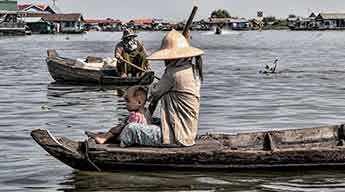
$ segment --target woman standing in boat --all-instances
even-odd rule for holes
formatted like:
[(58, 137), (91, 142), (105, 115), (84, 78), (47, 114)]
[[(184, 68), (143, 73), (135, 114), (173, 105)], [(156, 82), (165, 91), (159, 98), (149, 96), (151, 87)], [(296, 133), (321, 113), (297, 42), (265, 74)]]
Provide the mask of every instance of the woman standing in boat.
[[(154, 143), (159, 146), (171, 145), (174, 146), (191, 146), (195, 144), (198, 128), (198, 122), (200, 102), (200, 85), (203, 78), (202, 73), (202, 61), (201, 56), (204, 52), (197, 48), (191, 47), (187, 39), (180, 33), (175, 30), (171, 30), (164, 38), (162, 44), (161, 49), (157, 51), (147, 58), (150, 60), (164, 60), (166, 69), (160, 81), (151, 87), (150, 92), (150, 102), (149, 111), (153, 114), (159, 101), (161, 102), (161, 125), (161, 129), (157, 129), (153, 126), (141, 126), (129, 124), (121, 135), (120, 139), (124, 146), (137, 145), (146, 145), (146, 143)], [(138, 139), (144, 133), (150, 133), (155, 136), (161, 135), (158, 141), (147, 141)], [(158, 130), (161, 134), (155, 134)], [(138, 141), (136, 143), (126, 141)], [(145, 137), (147, 140), (151, 137)], [(153, 140), (158, 137), (152, 137)]]

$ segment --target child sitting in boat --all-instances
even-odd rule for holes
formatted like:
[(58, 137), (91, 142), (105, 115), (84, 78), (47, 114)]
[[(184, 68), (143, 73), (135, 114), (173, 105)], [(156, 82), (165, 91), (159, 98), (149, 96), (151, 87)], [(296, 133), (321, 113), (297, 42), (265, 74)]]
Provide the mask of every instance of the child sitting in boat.
[[(115, 127), (111, 129), (106, 133), (96, 134), (89, 132), (85, 132), (88, 136), (95, 139), (96, 143), (103, 144), (115, 139), (117, 142), (120, 141), (120, 145), (123, 147), (129, 146), (137, 144), (147, 143), (147, 145), (151, 145), (152, 139), (157, 141), (160, 137), (160, 130), (152, 132), (152, 130), (160, 129), (155, 127), (152, 129), (153, 124), (152, 126), (147, 124), (151, 122), (149, 115), (145, 114), (145, 104), (147, 100), (147, 90), (144, 88), (139, 86), (135, 86), (128, 89), (126, 94), (125, 99), (127, 103), (126, 105), (128, 110), (130, 114), (126, 120)], [(149, 131), (145, 131), (145, 127), (150, 127)]]

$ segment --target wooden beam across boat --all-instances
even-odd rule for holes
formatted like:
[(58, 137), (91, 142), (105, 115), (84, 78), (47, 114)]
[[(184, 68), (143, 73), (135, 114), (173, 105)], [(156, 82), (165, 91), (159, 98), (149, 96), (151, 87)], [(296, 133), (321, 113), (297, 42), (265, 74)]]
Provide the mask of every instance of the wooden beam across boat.
[(336, 125), (320, 127), (290, 130), (249, 133), (243, 133), (234, 135), (222, 134), (208, 134), (199, 136), (195, 145), (191, 147), (171, 148), (133, 147), (125, 148), (121, 148), (116, 144), (107, 144), (101, 145), (97, 144), (92, 140), (85, 142), (80, 141), (76, 142), (63, 137), (54, 138), (47, 130), (34, 130), (31, 134), (35, 141), (54, 157), (73, 168), (80, 170), (93, 171), (113, 171), (123, 169), (129, 169), (158, 170), (162, 169), (177, 170), (214, 170), (243, 169), (264, 169), (298, 167), (309, 167), (317, 169), (320, 167), (338, 167), (345, 168), (344, 125)]

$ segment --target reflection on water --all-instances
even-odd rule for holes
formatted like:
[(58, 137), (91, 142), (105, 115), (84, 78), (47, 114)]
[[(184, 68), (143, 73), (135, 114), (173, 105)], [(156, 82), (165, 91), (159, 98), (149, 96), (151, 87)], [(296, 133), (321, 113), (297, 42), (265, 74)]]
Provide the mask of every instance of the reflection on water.
[(64, 182), (60, 183), (60, 190), (67, 191), (84, 191), (86, 190), (93, 191), (177, 191), (251, 191), (268, 191), (277, 192), (281, 191), (288, 192), (294, 192), (298, 191), (302, 192), (331, 191), (344, 191), (345, 185), (345, 179), (343, 174), (338, 171), (329, 172), (325, 171), (320, 174), (320, 172), (304, 171), (300, 170), (293, 172), (271, 172), (266, 171), (256, 172), (251, 171), (239, 173), (240, 172), (183, 172), (185, 173), (177, 172), (129, 172), (107, 173), (74, 172), (66, 178)]
[[(39, 147), (30, 137), (30, 130), (37, 128), (46, 128), (56, 135), (81, 140), (85, 140), (84, 131), (104, 131), (116, 124), (128, 114), (122, 97), (125, 87), (108, 87), (53, 84), (45, 63), (46, 48), (55, 48), (62, 56), (74, 58), (84, 58), (89, 55), (104, 57), (112, 57), (115, 42), (121, 38), (121, 33), (89, 33), (82, 35), (49, 35), (8, 38), (1, 38), (0, 45), (0, 189), (6, 191), (119, 191), (133, 190), (138, 191), (264, 191), (345, 191), (345, 174), (341, 171), (325, 171), (257, 172), (194, 173), (164, 172), (134, 172), (102, 173), (76, 172), (54, 159)], [(217, 35), (194, 32), (192, 44), (205, 50), (205, 79), (202, 89), (202, 95), (199, 133), (212, 132), (224, 132), (231, 133), (317, 126), (344, 122), (345, 111), (344, 86), (345, 73), (344, 62), (345, 32), (328, 32), (250, 31)], [(159, 48), (163, 32), (144, 32), (139, 34), (149, 52)], [(278, 74), (258, 74), (265, 64), (271, 64), (274, 58), (279, 58)], [(162, 62), (152, 62), (153, 68), (159, 75), (164, 71)]]
[[(105, 131), (117, 123), (128, 115), (128, 113), (125, 107), (125, 103), (123, 96), (127, 87), (101, 86), (93, 86), (67, 85), (54, 83), (48, 84), (47, 95), (47, 103), (41, 108), (46, 110), (49, 113), (57, 113), (60, 117), (51, 121), (47, 122), (49, 126), (49, 129), (53, 130), (58, 126), (65, 123), (66, 128), (78, 129), (78, 132), (83, 132), (86, 130), (92, 130)], [(62, 131), (63, 135), (66, 135), (63, 128)], [(83, 137), (80, 133), (78, 138)], [(84, 122), (82, 126), (78, 125)], [(73, 134), (72, 136), (78, 136)]]
[(87, 86), (77, 85), (68, 85), (55, 82), (53, 82), (48, 85), (48, 91), (47, 96), (50, 97), (62, 97), (63, 95), (76, 93), (91, 92), (101, 92), (112, 91), (112, 92), (114, 96), (123, 97), (128, 87), (110, 86), (111, 85), (105, 86), (99, 86), (91, 85)]

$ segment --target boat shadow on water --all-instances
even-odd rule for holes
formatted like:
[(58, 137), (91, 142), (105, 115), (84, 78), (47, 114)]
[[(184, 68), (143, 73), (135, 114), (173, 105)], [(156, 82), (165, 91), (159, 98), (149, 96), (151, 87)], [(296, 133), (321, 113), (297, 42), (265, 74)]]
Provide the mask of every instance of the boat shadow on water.
[(48, 85), (48, 89), (47, 96), (50, 97), (60, 97), (67, 94), (75, 93), (92, 92), (103, 92), (112, 91), (113, 94), (117, 96), (122, 97), (125, 93), (125, 92), (128, 87), (129, 86), (123, 86), (103, 85), (85, 85), (76, 83), (74, 84), (66, 84), (57, 82), (53, 82)]
[(64, 181), (58, 184), (59, 190), (67, 192), (74, 191), (129, 191), (220, 191), (249, 191), (247, 190), (259, 191), (319, 191), (323, 189), (330, 191), (339, 191), (345, 187), (344, 177), (344, 173), (340, 171), (331, 170), (322, 170), (314, 171), (303, 169), (284, 171), (285, 172), (271, 170), (249, 171), (250, 170), (238, 172), (234, 171), (225, 173), (224, 172), (204, 171), (193, 172), (159, 171), (153, 170), (149, 172), (132, 171), (109, 173), (100, 173), (80, 171), (76, 171), (66, 176)]

